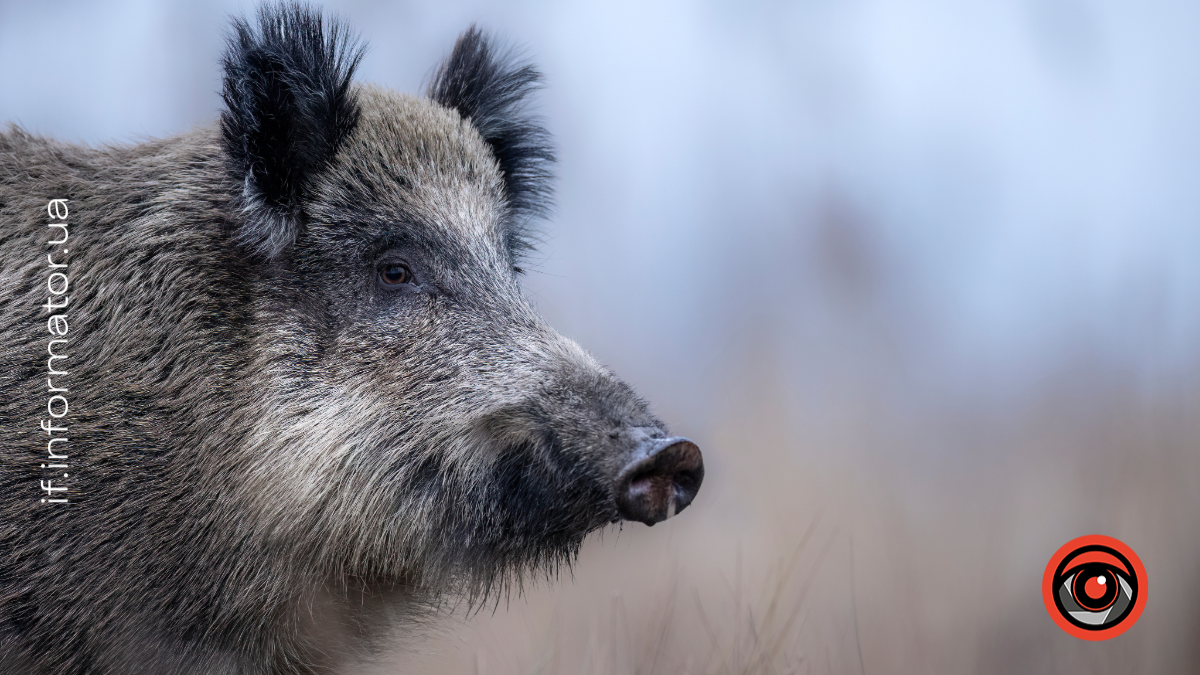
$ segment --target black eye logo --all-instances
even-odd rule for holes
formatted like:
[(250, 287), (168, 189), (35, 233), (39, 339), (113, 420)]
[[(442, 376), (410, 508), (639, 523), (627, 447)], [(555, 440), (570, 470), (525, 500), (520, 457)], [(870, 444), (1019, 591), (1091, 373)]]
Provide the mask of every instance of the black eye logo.
[(1145, 572), (1140, 560), (1132, 550), (1117, 540), (1098, 534), (1073, 540), (1057, 552), (1046, 569), (1043, 582), (1044, 600), (1052, 618), (1067, 632), (1082, 639), (1101, 640), (1113, 637), (1127, 630), (1139, 617), (1145, 602)]

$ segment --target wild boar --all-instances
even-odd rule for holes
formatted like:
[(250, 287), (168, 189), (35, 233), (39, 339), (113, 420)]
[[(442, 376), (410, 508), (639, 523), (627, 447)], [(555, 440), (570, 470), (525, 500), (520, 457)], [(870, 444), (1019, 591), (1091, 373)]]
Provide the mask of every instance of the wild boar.
[(505, 54), (474, 26), (462, 34), (422, 98), (351, 80), (363, 50), (344, 25), (302, 5), (276, 5), (234, 22), (224, 57), (223, 110), (219, 122), (164, 140), (98, 147), (67, 144), (10, 126), (0, 137), (0, 448), (0, 482), (0, 671), (31, 674), (326, 673), (392, 638), (449, 596), (476, 602), (571, 563), (587, 533), (625, 519), (653, 525), (689, 505), (704, 478), (701, 452), (687, 439), (672, 436), (634, 391), (579, 346), (550, 328), (521, 295), (520, 274), (534, 219), (546, 213), (553, 157), (547, 132), (526, 109), (540, 76), (534, 68)]

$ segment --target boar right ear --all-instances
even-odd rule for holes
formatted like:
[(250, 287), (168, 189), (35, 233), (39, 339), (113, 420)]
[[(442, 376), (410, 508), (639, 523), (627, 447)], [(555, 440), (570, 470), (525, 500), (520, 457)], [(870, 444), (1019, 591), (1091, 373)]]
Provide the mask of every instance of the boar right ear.
[(330, 162), (343, 139), (355, 128), (361, 112), (350, 90), (350, 79), (364, 51), (343, 25), (333, 19), (323, 23), (320, 13), (300, 4), (281, 4), (261, 7), (256, 28), (243, 19), (235, 19), (223, 60), (225, 74), (222, 93), (226, 108), (221, 117), (222, 140), (233, 177), (243, 185), (242, 204), (248, 217), (237, 236), (240, 243), (253, 253), (272, 259), (293, 243), (304, 215), (303, 205), (315, 178)]

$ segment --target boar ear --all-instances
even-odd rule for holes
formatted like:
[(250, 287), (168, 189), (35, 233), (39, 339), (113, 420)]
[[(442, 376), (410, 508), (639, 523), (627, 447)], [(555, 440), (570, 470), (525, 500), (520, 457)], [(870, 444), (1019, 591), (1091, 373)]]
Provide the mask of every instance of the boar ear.
[(537, 118), (524, 113), (528, 97), (541, 83), (541, 74), (529, 64), (516, 61), (510, 50), (498, 54), (488, 38), (473, 25), (458, 38), (451, 54), (437, 71), (426, 94), (441, 105), (454, 109), (471, 122), (491, 148), (502, 172), (509, 208), (506, 230), (506, 243), (514, 257), (532, 248), (532, 236), (527, 224), (533, 216), (545, 216), (550, 204), (553, 154), (548, 133)]
[(271, 259), (293, 242), (303, 215), (302, 205), (316, 175), (326, 167), (343, 139), (357, 125), (360, 110), (348, 86), (364, 50), (342, 24), (332, 19), (323, 23), (320, 13), (302, 5), (282, 4), (260, 8), (256, 28), (243, 19), (235, 19), (223, 60), (225, 74), (222, 93), (226, 108), (221, 117), (222, 140), (233, 176), (243, 186), (242, 201), (248, 217), (237, 237), (251, 251)]

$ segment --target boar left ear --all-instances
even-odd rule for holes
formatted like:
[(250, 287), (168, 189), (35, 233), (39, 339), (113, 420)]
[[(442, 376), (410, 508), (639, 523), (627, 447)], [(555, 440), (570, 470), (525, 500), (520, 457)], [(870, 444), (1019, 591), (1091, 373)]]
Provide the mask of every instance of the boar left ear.
[(532, 66), (517, 59), (511, 50), (498, 50), (484, 33), (473, 25), (458, 38), (450, 56), (441, 64), (427, 90), (427, 95), (442, 105), (455, 110), (464, 118), (469, 120), (490, 147), (502, 173), (509, 209), (505, 225), (506, 244), (515, 259), (533, 247), (534, 236), (528, 224), (533, 217), (546, 215), (551, 199), (551, 166), (555, 159), (548, 133), (538, 118), (527, 114), (526, 105), (531, 93), (540, 86), (542, 75)]
[(248, 216), (237, 238), (252, 252), (271, 260), (293, 242), (303, 215), (302, 205), (315, 178), (329, 163), (344, 138), (356, 126), (361, 111), (350, 91), (350, 79), (364, 51), (343, 25), (331, 19), (324, 27), (320, 13), (300, 4), (265, 5), (259, 12), (256, 29), (243, 19), (235, 19), (223, 61), (225, 73), (222, 93), (226, 108), (221, 117), (222, 140), (232, 174), (243, 186), (243, 204)]

